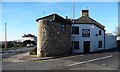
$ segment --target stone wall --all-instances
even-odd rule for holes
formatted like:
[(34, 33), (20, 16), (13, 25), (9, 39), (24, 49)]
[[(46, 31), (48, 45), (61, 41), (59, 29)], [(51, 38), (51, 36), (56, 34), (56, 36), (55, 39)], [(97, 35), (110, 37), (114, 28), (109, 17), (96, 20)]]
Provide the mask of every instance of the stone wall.
[(44, 20), (42, 20), (38, 21), (38, 36), (39, 34), (38, 41), (37, 52), (40, 52), (36, 54), (40, 54), (38, 56), (44, 57), (47, 56), (60, 56), (67, 55), (71, 53), (71, 25), (69, 24), (62, 23), (50, 21)]

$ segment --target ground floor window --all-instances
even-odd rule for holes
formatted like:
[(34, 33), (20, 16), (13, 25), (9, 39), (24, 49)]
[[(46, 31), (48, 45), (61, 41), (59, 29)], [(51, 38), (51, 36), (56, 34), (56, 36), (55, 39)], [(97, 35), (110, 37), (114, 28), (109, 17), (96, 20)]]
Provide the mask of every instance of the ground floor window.
[(79, 49), (79, 41), (72, 41), (72, 45), (73, 49)]
[(98, 48), (102, 48), (102, 41), (99, 41), (98, 44)]

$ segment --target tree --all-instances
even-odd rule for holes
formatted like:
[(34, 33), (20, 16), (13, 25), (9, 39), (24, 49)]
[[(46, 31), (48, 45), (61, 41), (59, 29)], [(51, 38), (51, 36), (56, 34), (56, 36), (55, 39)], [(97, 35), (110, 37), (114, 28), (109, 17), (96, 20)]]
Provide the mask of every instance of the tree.
[(120, 37), (120, 25), (117, 26), (119, 27), (116, 27), (115, 33), (117, 37)]

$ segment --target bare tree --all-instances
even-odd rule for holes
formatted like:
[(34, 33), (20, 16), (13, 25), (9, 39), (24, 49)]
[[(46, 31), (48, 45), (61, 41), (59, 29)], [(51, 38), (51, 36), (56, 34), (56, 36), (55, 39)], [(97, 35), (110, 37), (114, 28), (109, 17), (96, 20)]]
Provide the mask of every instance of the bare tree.
[(116, 27), (115, 33), (117, 37), (120, 37), (120, 25), (117, 26), (119, 27)]

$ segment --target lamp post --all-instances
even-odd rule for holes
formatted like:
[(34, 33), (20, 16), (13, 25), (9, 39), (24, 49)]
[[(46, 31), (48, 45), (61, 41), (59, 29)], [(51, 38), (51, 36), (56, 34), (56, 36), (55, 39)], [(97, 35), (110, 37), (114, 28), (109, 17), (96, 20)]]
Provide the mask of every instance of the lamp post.
[(5, 25), (5, 49), (7, 49), (7, 31), (6, 22)]
[(71, 28), (73, 33), (72, 34), (73, 39), (72, 42), (72, 46), (73, 46), (72, 50), (74, 50), (74, 19), (75, 7), (75, 0), (73, 0), (73, 9), (72, 14), (73, 12), (72, 16), (73, 14), (72, 22), (73, 26), (72, 24), (72, 28)]

